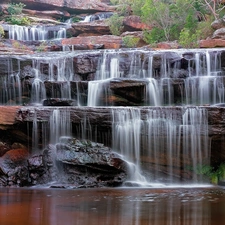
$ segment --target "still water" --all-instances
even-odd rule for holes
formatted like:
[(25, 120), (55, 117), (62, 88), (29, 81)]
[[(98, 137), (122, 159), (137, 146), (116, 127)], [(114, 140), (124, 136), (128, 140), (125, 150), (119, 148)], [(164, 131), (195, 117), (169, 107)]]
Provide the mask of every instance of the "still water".
[(141, 189), (124, 188), (118, 189), (82, 189), (76, 190), (54, 189), (48, 189), (0, 188), (0, 224), (3, 225), (221, 225), (225, 224), (225, 189), (215, 188), (195, 188)]

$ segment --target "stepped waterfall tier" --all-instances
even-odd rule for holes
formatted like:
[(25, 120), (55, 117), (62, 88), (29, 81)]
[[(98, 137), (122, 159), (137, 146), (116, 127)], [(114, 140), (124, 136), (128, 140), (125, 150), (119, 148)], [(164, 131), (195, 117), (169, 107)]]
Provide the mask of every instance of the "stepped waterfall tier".
[[(218, 165), (225, 161), (225, 156), (223, 152), (225, 129), (225, 69), (225, 49), (197, 49), (189, 50), (185, 49), (157, 51), (143, 48), (137, 49), (70, 51), (47, 53), (38, 53), (31, 55), (18, 55), (0, 56), (0, 100), (2, 108), (15, 109), (15, 121), (11, 124), (2, 124), (1, 133), (4, 141), (8, 141), (11, 146), (16, 142), (20, 142), (27, 150), (29, 158), (25, 157), (18, 163), (21, 167), (8, 167), (13, 163), (2, 153), (0, 167), (1, 185), (13, 185), (17, 183), (24, 185), (45, 184), (53, 181), (78, 187), (90, 187), (128, 185), (143, 185), (188, 183), (196, 184), (209, 182), (202, 168)], [(26, 170), (26, 176), (30, 179), (11, 177), (19, 177), (20, 169)]]

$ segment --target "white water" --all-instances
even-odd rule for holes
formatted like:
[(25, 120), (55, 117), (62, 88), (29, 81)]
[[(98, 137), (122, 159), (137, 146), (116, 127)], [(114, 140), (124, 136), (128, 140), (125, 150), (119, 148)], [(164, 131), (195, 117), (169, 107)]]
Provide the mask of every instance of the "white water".
[(135, 108), (123, 108), (121, 109), (112, 109), (112, 129), (113, 149), (117, 151), (122, 154), (129, 163), (130, 171), (130, 180), (140, 183), (146, 183), (145, 177), (141, 175), (140, 166), (140, 152), (141, 136), (140, 136), (142, 121), (140, 117), (140, 110)]
[(58, 109), (54, 109), (50, 118), (49, 124), (50, 128), (50, 142), (51, 144), (55, 144), (59, 142), (61, 136), (71, 136), (71, 126), (70, 117), (70, 113), (68, 110), (64, 109), (62, 110)]
[[(141, 175), (146, 168), (140, 166), (140, 160), (145, 162), (145, 158), (148, 162), (149, 171), (145, 172), (148, 174), (148, 182), (159, 183), (160, 181), (172, 183), (176, 181), (175, 177), (180, 177), (182, 180), (185, 173), (189, 173), (193, 176), (192, 181), (193, 183), (202, 182), (201, 177), (197, 176), (197, 172), (198, 166), (209, 163), (209, 149), (207, 112), (203, 109), (194, 107), (195, 108), (184, 108), (181, 110), (166, 109), (162, 110), (158, 109), (146, 109), (148, 113), (145, 119), (141, 118), (141, 111), (137, 108), (124, 108), (112, 109), (112, 121), (113, 143), (113, 149), (122, 154), (131, 166), (131, 175), (130, 180), (134, 182), (147, 185), (146, 178)], [(180, 175), (176, 172), (181, 170)], [(144, 158), (141, 160), (141, 156)]]
[[(8, 29), (9, 33), (9, 39), (25, 41), (44, 41), (52, 39), (55, 39), (66, 38), (66, 28), (62, 26), (39, 26), (41, 25), (28, 27), (27, 26), (11, 25), (6, 25), (5, 27)], [(58, 31), (57, 29), (56, 27), (58, 27)]]

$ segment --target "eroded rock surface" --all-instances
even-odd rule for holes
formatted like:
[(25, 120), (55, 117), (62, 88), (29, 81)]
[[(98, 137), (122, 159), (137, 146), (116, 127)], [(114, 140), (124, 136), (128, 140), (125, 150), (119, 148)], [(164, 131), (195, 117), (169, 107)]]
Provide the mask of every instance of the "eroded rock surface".
[(61, 143), (54, 145), (48, 145), (43, 152), (32, 156), (26, 149), (15, 149), (7, 151), (0, 159), (0, 186), (29, 186), (41, 184), (46, 185), (50, 182), (54, 182), (54, 187), (71, 187), (75, 188), (86, 187), (98, 187), (119, 186), (124, 182), (127, 176), (127, 163), (116, 153), (111, 151), (111, 149), (101, 144), (88, 141), (82, 141), (72, 138), (64, 138)]

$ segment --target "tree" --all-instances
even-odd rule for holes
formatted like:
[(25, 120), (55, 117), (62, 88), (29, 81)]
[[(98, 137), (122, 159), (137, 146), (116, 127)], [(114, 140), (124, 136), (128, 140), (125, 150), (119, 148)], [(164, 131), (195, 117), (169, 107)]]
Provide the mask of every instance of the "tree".
[(188, 19), (189, 22), (192, 21), (194, 27), (197, 21), (194, 19), (195, 15), (195, 9), (193, 6), (193, 2), (196, 0), (182, 0), (170, 1), (166, 0), (162, 1), (158, 0), (146, 0), (144, 5), (142, 8), (142, 17), (143, 21), (147, 23), (151, 26), (158, 29), (158, 31), (162, 30), (164, 34), (165, 40), (174, 40), (174, 38), (178, 38), (180, 32), (184, 27)]
[(159, 1), (150, 0), (146, 0), (146, 1), (141, 10), (142, 10), (142, 17), (143, 21), (149, 24), (153, 27), (156, 27), (163, 30), (166, 41), (170, 39), (170, 32), (173, 22), (170, 16), (170, 9), (167, 4)]
[(221, 3), (224, 1), (220, 0), (196, 0), (197, 3), (208, 10), (211, 15), (213, 15), (214, 19), (218, 19), (220, 15), (220, 12), (225, 8), (224, 4)]

